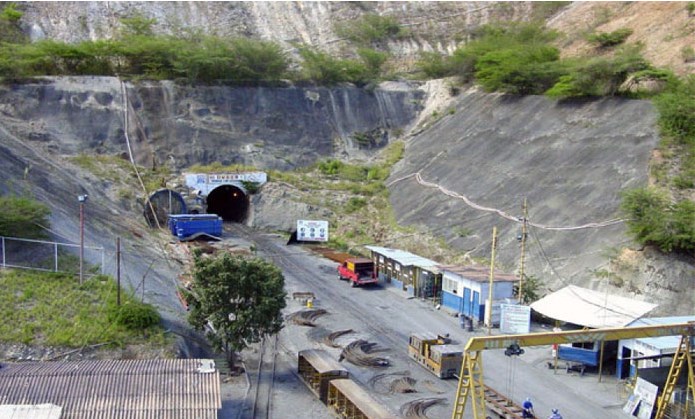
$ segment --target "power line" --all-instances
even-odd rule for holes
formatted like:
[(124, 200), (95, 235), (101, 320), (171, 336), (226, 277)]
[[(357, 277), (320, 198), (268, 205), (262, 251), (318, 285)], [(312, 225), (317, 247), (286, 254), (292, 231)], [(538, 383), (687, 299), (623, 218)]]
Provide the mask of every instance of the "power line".
[[(387, 184), (387, 187), (409, 178), (414, 177), (419, 184), (429, 188), (437, 189), (444, 194), (451, 197), (462, 200), (470, 207), (477, 210), (495, 213), (501, 217), (513, 222), (518, 223), (523, 222), (519, 217), (513, 216), (499, 209), (480, 205), (472, 201), (466, 196), (450, 190), (436, 183), (428, 182), (424, 180), (419, 172), (416, 172), (397, 179)], [(601, 228), (625, 222), (625, 219), (614, 219), (601, 222), (594, 222), (576, 226), (550, 226), (531, 222), (527, 220), (527, 225), (546, 230), (565, 231), (577, 230), (591, 228)]]

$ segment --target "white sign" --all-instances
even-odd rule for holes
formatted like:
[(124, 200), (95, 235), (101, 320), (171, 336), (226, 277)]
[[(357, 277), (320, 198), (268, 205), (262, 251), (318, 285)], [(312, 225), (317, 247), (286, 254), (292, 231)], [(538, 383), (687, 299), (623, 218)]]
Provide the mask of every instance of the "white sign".
[(528, 306), (519, 305), (501, 304), (500, 332), (508, 334), (522, 334), (529, 333), (530, 329), (530, 322), (531, 308)]
[(328, 221), (318, 220), (297, 220), (297, 241), (305, 241), (328, 242)]

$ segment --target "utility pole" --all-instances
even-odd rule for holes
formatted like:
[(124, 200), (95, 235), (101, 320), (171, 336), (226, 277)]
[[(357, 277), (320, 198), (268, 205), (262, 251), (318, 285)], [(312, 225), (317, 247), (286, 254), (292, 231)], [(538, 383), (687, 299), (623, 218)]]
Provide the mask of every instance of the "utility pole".
[(84, 205), (87, 200), (88, 196), (87, 194), (78, 196), (79, 205), (80, 221), (80, 247), (79, 270), (79, 279), (81, 285), (83, 282), (83, 271), (84, 249)]
[(121, 252), (120, 237), (118, 237), (116, 241), (116, 259), (117, 259), (116, 263), (117, 271), (117, 306), (121, 306), (121, 274), (120, 270), (121, 256)]
[(491, 254), (490, 272), (489, 277), (489, 284), (488, 301), (486, 305), (486, 314), (488, 330), (488, 335), (491, 335), (492, 323), (492, 312), (493, 290), (494, 269), (495, 261), (495, 256), (497, 241), (497, 232), (496, 225), (493, 229), (492, 245)]
[(523, 216), (522, 222), (521, 245), (520, 270), (519, 291), (519, 303), (523, 303), (523, 288), (525, 261), (525, 244), (527, 236), (527, 222), (528, 218), (527, 207), (527, 200), (525, 197), (522, 208)]

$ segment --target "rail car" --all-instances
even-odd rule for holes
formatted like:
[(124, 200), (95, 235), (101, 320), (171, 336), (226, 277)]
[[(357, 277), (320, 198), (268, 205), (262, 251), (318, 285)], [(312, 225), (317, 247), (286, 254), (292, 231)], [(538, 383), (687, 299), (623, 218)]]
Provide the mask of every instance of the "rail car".
[(328, 385), (331, 380), (349, 378), (349, 372), (338, 361), (333, 359), (326, 351), (309, 349), (300, 351), (298, 355), (298, 373), (301, 379), (318, 398), (325, 404), (327, 404), (328, 392)]
[(409, 357), (424, 367), (439, 378), (450, 378), (459, 376), (463, 359), (463, 348), (457, 345), (451, 345), (448, 337), (429, 333), (414, 333), (409, 336), (408, 353)]
[(397, 417), (392, 414), (377, 401), (364, 389), (357, 383), (350, 378), (349, 371), (345, 368), (326, 351), (309, 349), (298, 352), (298, 373), (301, 379), (310, 390), (340, 418), (347, 419), (393, 419)]
[(351, 379), (343, 379), (329, 381), (328, 396), (328, 406), (335, 411), (340, 418), (349, 419), (396, 419), (397, 417), (389, 412), (364, 389)]

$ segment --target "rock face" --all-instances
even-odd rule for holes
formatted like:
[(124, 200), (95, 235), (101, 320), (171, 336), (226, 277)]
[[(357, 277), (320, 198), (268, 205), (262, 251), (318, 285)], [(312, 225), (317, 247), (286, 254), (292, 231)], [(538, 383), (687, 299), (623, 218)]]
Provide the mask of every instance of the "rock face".
[[(29, 140), (41, 143), (43, 148), (60, 154), (75, 155), (84, 150), (100, 154), (127, 154), (130, 147), (136, 161), (146, 167), (165, 164), (177, 171), (195, 164), (221, 163), (250, 165), (263, 169), (285, 170), (309, 165), (319, 159), (329, 157), (363, 157), (387, 144), (394, 130), (401, 132), (413, 121), (420, 107), (423, 93), (404, 83), (390, 83), (370, 91), (353, 87), (321, 88), (280, 88), (180, 87), (168, 82), (139, 84), (121, 83), (116, 78), (46, 78), (44, 83), (31, 83), (0, 89), (0, 107), (8, 121), (26, 121), (26, 126), (16, 126)], [(376, 133), (380, 135), (369, 135), (370, 141), (354, 140), (355, 134)]]
[[(552, 290), (568, 283), (587, 285), (593, 276), (592, 270), (607, 262), (605, 252), (626, 242), (625, 224), (609, 222), (620, 218), (618, 211), (621, 191), (646, 185), (649, 154), (658, 141), (655, 113), (648, 101), (605, 100), (582, 102), (556, 102), (537, 96), (515, 97), (484, 94), (471, 90), (461, 94), (432, 126), (408, 141), (405, 160), (398, 164), (390, 179), (392, 205), (400, 222), (423, 226), (444, 236), (450, 244), (473, 256), (489, 257), (493, 225), (499, 230), (497, 260), (511, 272), (517, 269), (520, 257), (520, 247), (516, 236), (521, 233), (522, 204), (527, 199), (529, 224), (525, 272), (543, 279)], [(415, 179), (415, 172), (431, 185), (421, 184)], [(575, 228), (596, 223), (598, 228)], [(460, 196), (465, 196), (471, 203), (466, 203)]]

